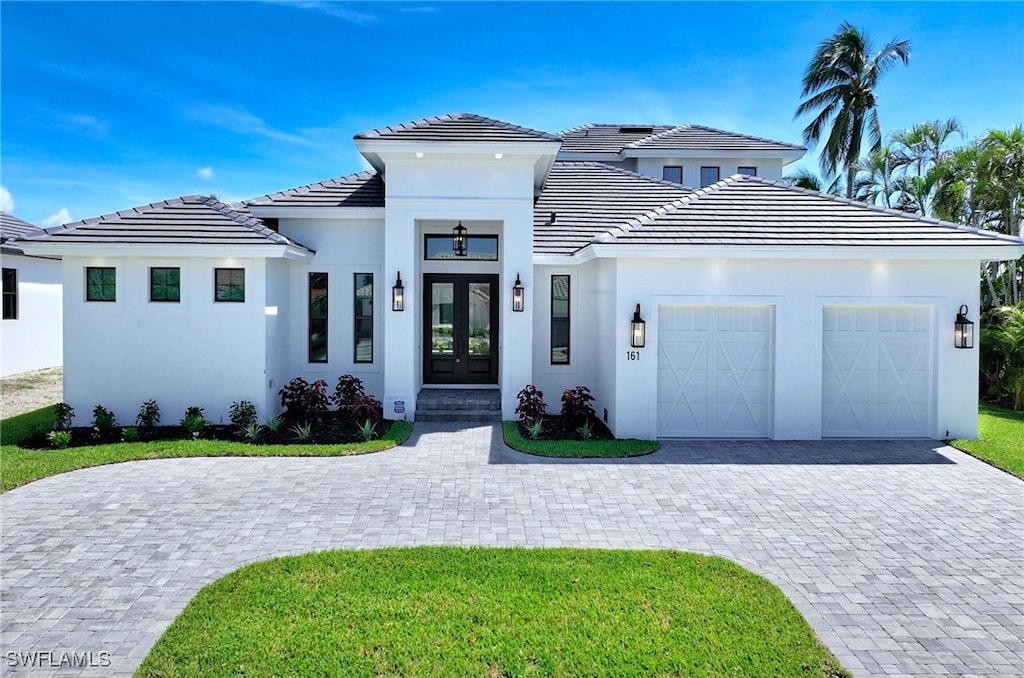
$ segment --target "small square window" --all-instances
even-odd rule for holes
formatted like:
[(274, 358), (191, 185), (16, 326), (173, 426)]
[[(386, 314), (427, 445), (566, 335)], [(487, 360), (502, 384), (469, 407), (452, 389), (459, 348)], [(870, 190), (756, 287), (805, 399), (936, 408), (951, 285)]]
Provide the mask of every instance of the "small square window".
[(2, 268), (2, 319), (7, 320), (17, 320), (18, 308), (17, 269), (11, 268)]
[(675, 183), (682, 183), (682, 166), (663, 166), (663, 180)]
[(718, 182), (720, 179), (720, 167), (710, 167), (702, 166), (700, 171), (701, 177), (701, 188), (706, 187)]
[(239, 268), (217, 268), (215, 271), (215, 302), (245, 302), (245, 269)]
[(92, 302), (116, 302), (116, 270), (112, 267), (86, 267), (86, 300)]
[(150, 271), (150, 302), (180, 302), (180, 269), (176, 267), (171, 268), (153, 267)]
[(737, 170), (738, 174), (756, 177), (757, 175), (757, 167), (753, 166), (740, 166)]

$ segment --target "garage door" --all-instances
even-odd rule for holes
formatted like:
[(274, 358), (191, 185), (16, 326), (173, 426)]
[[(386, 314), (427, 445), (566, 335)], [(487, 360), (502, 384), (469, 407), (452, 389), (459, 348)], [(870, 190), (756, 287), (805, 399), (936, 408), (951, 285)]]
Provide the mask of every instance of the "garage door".
[(772, 317), (771, 307), (666, 307), (659, 308), (658, 357), (658, 435), (662, 437), (766, 437), (770, 435), (772, 419), (772, 343), (771, 339)]
[(931, 316), (929, 307), (908, 307), (824, 307), (823, 323), (822, 436), (850, 437), (923, 437), (928, 435), (932, 385), (930, 348), (931, 344)]

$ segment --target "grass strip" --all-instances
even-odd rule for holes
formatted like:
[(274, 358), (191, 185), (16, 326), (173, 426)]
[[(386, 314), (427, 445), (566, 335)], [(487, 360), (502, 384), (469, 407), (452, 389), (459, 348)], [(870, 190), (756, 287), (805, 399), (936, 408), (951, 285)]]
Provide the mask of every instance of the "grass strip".
[(527, 439), (523, 437), (515, 421), (504, 421), (502, 426), (504, 442), (509, 447), (518, 451), (539, 456), (561, 458), (620, 458), (647, 455), (660, 449), (660, 445), (657, 441), (632, 439), (578, 441), (547, 441)]
[(977, 440), (959, 439), (951, 441), (951, 445), (1015, 476), (1024, 479), (1024, 412), (1018, 412), (983, 403), (979, 409), (979, 436)]

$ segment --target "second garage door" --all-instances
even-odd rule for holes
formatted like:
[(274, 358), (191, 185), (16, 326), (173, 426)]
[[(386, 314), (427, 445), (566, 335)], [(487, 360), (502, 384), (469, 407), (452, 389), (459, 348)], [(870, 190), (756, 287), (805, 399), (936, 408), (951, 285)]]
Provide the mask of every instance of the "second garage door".
[(772, 312), (769, 306), (745, 307), (678, 307), (662, 306), (659, 311), (658, 352), (658, 436), (663, 437), (768, 437), (772, 430)]
[(929, 307), (917, 306), (889, 307), (827, 307), (823, 310), (822, 419), (822, 435), (849, 437), (924, 437), (928, 436), (932, 389), (931, 356), (931, 316)]

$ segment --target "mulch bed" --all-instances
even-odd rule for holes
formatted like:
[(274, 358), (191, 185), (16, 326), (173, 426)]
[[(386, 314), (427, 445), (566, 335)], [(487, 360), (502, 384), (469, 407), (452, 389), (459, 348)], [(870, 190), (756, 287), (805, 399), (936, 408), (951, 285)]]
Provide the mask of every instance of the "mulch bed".
[[(580, 434), (581, 425), (570, 422), (560, 415), (543, 415), (542, 420), (543, 424), (541, 434), (535, 439), (544, 441), (549, 440), (583, 440)], [(598, 419), (590, 418), (591, 428), (590, 440), (615, 440), (614, 436), (605, 424)], [(517, 422), (518, 428), (522, 436), (527, 439), (532, 439), (529, 432), (529, 428), (521, 422)]]
[[(313, 424), (309, 438), (301, 441), (294, 430), (295, 422), (285, 419), (277, 431), (271, 431), (264, 426), (259, 437), (254, 441), (249, 440), (241, 430), (234, 425), (208, 424), (198, 438), (205, 440), (217, 440), (235, 442), (249, 442), (262, 445), (323, 444), (342, 444), (365, 441), (359, 425), (349, 416), (332, 410)], [(71, 434), (71, 441), (68, 448), (127, 442), (121, 432), (123, 427), (119, 426), (104, 435), (90, 427), (74, 427), (67, 429)], [(193, 436), (181, 425), (172, 426), (136, 427), (139, 437), (129, 442), (147, 442), (188, 439)], [(31, 449), (53, 449), (47, 436), (50, 431), (37, 431), (19, 443), (19, 447)], [(392, 421), (386, 420), (378, 424), (374, 437), (379, 437), (390, 428)]]

